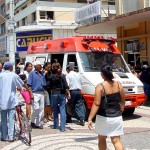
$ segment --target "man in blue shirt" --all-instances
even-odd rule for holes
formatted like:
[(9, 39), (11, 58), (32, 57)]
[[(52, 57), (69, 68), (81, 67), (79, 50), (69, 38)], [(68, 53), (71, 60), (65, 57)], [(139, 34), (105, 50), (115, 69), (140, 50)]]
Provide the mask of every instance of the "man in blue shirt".
[(29, 74), (28, 80), (27, 83), (28, 87), (29, 85), (30, 96), (31, 94), (32, 104), (33, 110), (31, 120), (31, 127), (36, 128), (43, 129), (42, 118), (44, 110), (44, 99), (46, 96), (46, 91), (45, 93), (44, 87), (46, 86), (46, 82), (44, 74), (41, 70), (41, 63), (39, 61), (35, 61), (34, 64), (35, 70), (31, 71)]
[[(14, 140), (14, 122), (15, 110), (15, 106), (18, 105), (18, 99), (16, 93), (16, 87), (22, 88), (24, 86), (27, 90), (27, 87), (17, 74), (16, 75), (13, 71), (13, 67), (14, 63), (9, 62), (5, 62), (4, 65), (4, 69), (6, 70), (1, 73), (0, 74), (0, 82), (1, 86), (0, 91), (0, 99), (1, 117), (1, 141), (7, 141), (13, 142)], [(8, 127), (7, 125), (8, 123)]]

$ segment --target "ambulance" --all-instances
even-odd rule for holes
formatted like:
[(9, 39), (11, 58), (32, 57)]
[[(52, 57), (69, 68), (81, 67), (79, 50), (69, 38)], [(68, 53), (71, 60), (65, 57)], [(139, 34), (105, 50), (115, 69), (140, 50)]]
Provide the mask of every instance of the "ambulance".
[(102, 36), (75, 36), (73, 37), (65, 38), (49, 40), (34, 42), (30, 44), (27, 51), (26, 62), (33, 62), (38, 60), (44, 64), (46, 62), (58, 62), (61, 64), (63, 73), (67, 75), (66, 68), (70, 64), (74, 66), (75, 71), (79, 73), (82, 79), (82, 93), (84, 102), (86, 109), (86, 117), (89, 113), (94, 99), (94, 94), (96, 85), (103, 82), (100, 72), (102, 66), (107, 65), (111, 66), (114, 77), (114, 81), (115, 80), (121, 83), (124, 88), (125, 94), (125, 110), (124, 114), (129, 115), (129, 116), (133, 114), (135, 110), (135, 108), (139, 106), (144, 103), (145, 99), (144, 91), (142, 82), (135, 76), (131, 72), (120, 51), (116, 46), (116, 40), (111, 37), (106, 38)]

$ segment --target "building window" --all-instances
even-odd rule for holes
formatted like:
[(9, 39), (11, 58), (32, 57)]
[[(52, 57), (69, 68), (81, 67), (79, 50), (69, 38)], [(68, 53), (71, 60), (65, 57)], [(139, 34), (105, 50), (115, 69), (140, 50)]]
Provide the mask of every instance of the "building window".
[(17, 27), (19, 27), (19, 21), (16, 23)]
[(40, 19), (52, 19), (53, 21), (54, 17), (54, 12), (52, 11), (40, 11)]
[(77, 0), (77, 3), (87, 3), (87, 0)]
[(2, 24), (1, 25), (1, 32), (0, 33), (3, 34), (5, 33), (5, 23), (4, 23)]
[(108, 5), (115, 5), (115, 0), (109, 0), (108, 3)]
[(27, 9), (27, 5), (23, 7), (22, 8), (23, 11), (26, 7)]
[(0, 9), (0, 13), (3, 14), (5, 14), (5, 4), (4, 4), (2, 5), (1, 5)]
[(22, 19), (22, 26), (28, 25), (27, 24), (27, 17), (26, 17)]
[(36, 12), (32, 13), (32, 22), (35, 22), (36, 20)]

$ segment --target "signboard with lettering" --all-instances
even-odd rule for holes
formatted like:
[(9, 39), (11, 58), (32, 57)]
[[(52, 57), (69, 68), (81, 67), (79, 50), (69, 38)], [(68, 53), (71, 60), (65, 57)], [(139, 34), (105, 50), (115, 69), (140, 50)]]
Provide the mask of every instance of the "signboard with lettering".
[(99, 1), (94, 3), (93, 3), (80, 8), (75, 11), (75, 22), (78, 23), (85, 20), (93, 17), (100, 16), (101, 14), (101, 2)]
[(23, 51), (27, 51), (28, 45), (33, 42), (42, 41), (49, 39), (52, 39), (52, 30), (42, 30), (38, 31), (24, 32), (16, 33), (16, 51), (18, 52)]
[(0, 39), (0, 54), (7, 54), (7, 36), (1, 36)]

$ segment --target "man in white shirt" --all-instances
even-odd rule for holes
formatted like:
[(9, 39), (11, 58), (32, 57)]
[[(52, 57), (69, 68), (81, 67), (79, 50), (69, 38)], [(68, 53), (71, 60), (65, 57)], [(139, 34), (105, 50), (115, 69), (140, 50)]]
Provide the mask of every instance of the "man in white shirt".
[(80, 125), (84, 126), (85, 124), (85, 114), (84, 110), (82, 97), (81, 90), (81, 85), (82, 83), (80, 75), (76, 72), (75, 73), (74, 68), (72, 65), (68, 65), (66, 69), (68, 73), (66, 76), (66, 79), (69, 87), (71, 98), (69, 101), (71, 104), (72, 105), (76, 108), (75, 109), (77, 116), (78, 117), (80, 121)]

